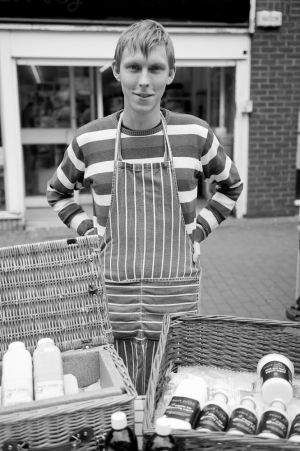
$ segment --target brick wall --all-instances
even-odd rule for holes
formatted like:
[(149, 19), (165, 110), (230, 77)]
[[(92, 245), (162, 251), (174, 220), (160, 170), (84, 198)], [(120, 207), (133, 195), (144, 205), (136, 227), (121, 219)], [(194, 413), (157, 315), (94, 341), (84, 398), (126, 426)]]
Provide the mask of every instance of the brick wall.
[(250, 116), (249, 167), (248, 208), (247, 216), (285, 216), (297, 214), (294, 204), (295, 192), (297, 121), (298, 108), (300, 108), (300, 0), (256, 0), (256, 10), (280, 10), (283, 14), (283, 23), (281, 27), (273, 29), (256, 28), (255, 32), (252, 38), (251, 75), (251, 98), (253, 102), (253, 112)]

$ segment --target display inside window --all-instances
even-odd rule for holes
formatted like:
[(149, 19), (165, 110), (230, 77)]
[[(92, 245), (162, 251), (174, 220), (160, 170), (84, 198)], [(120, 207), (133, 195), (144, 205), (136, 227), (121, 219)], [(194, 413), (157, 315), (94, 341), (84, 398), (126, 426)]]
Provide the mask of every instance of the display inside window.
[(62, 160), (66, 147), (65, 145), (23, 145), (23, 153), (25, 172), (25, 184), (26, 196), (42, 195), (45, 196), (47, 185), (47, 183), (52, 176), (55, 170)]
[(76, 128), (91, 120), (95, 119), (95, 93), (94, 68), (84, 67), (46, 66), (27, 65), (25, 66), (18, 66), (18, 72), (20, 96), (21, 124), (22, 128)]
[(18, 66), (18, 72), (20, 95), (21, 123), (22, 128), (66, 128), (70, 127), (70, 88), (68, 67), (36, 66), (27, 66)]

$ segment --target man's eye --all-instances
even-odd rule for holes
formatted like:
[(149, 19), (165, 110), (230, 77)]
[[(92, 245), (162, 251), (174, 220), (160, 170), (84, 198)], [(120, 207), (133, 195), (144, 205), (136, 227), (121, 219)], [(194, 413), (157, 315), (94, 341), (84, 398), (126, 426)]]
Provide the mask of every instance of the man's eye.
[(152, 72), (158, 72), (162, 70), (162, 67), (160, 66), (152, 66), (151, 69)]
[(132, 64), (128, 66), (129, 69), (133, 71), (138, 71), (139, 70), (139, 66), (135, 64)]

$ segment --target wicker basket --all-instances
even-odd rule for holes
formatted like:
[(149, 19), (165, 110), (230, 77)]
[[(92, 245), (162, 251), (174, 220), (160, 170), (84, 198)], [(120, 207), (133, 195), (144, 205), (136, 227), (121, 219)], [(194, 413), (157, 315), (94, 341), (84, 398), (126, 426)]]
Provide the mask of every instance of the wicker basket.
[(62, 402), (62, 398), (56, 403), (44, 401), (35, 401), (14, 407), (0, 407), (0, 449), (9, 441), (25, 442), (31, 448), (40, 448), (65, 444), (77, 431), (87, 427), (92, 428), (94, 435), (93, 440), (83, 445), (85, 449), (96, 449), (98, 441), (110, 426), (110, 415), (119, 409), (125, 412), (130, 425), (134, 425), (134, 400), (137, 394), (123, 362), (114, 350), (112, 332), (108, 317), (105, 287), (100, 262), (100, 240), (95, 236), (84, 237), (0, 248), (0, 352), (2, 357), (10, 342), (17, 340), (24, 341), (27, 347), (32, 353), (40, 337), (52, 337), (65, 355), (71, 352), (84, 353), (99, 348), (108, 356), (113, 367), (121, 381), (122, 391), (106, 397), (102, 394), (80, 393), (67, 402)]
[[(300, 324), (296, 323), (223, 316), (203, 316), (190, 314), (185, 316), (175, 315), (165, 316), (159, 345), (151, 374), (146, 398), (143, 427), (144, 437), (144, 443), (154, 430), (154, 418), (155, 410), (163, 390), (165, 376), (171, 367), (174, 372), (178, 366), (184, 366), (207, 365), (239, 371), (248, 371), (255, 372), (258, 360), (267, 353), (276, 352), (286, 355), (294, 363), (296, 376), (300, 374)], [(258, 437), (244, 436), (234, 436), (224, 433), (203, 433), (195, 431), (182, 431), (174, 432), (180, 446), (180, 451), (199, 450), (213, 451), (218, 450), (250, 451), (283, 450), (294, 450), (299, 449), (299, 445), (282, 439), (263, 439)]]

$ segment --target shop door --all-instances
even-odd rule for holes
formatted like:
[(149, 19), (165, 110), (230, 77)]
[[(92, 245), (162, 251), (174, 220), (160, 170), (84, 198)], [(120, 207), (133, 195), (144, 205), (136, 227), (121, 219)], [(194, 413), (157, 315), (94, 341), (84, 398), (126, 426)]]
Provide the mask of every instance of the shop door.
[(20, 98), (21, 132), (25, 178), (26, 206), (31, 207), (47, 206), (45, 195), (47, 183), (54, 171), (61, 161), (67, 146), (71, 141), (76, 128), (91, 120), (96, 119), (97, 99), (97, 88), (96, 69), (88, 67), (44, 66), (18, 65), (18, 78)]

